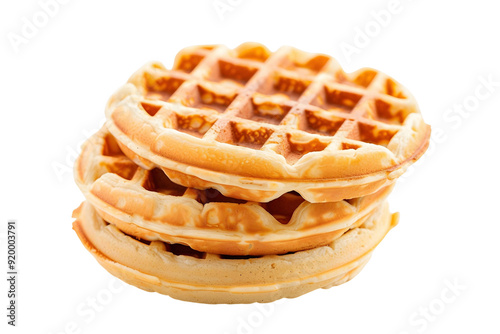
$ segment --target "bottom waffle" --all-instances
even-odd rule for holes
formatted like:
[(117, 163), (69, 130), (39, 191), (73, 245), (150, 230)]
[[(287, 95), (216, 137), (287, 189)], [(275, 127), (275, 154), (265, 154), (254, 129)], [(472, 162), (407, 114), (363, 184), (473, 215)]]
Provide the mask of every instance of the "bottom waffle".
[(89, 203), (85, 202), (74, 212), (75, 221), (73, 227), (81, 241), (102, 266), (112, 274), (126, 282), (147, 291), (155, 291), (181, 300), (204, 303), (238, 303), (269, 302), (282, 298), (293, 298), (319, 288), (326, 288), (346, 282), (354, 277), (368, 261), (373, 250), (391, 228), (397, 224), (399, 214), (390, 214), (387, 202), (383, 204), (361, 225), (348, 231), (329, 245), (283, 255), (267, 255), (258, 257), (246, 256), (227, 256), (199, 252), (181, 244), (170, 244), (160, 241), (145, 241), (126, 234), (113, 225), (103, 220)]

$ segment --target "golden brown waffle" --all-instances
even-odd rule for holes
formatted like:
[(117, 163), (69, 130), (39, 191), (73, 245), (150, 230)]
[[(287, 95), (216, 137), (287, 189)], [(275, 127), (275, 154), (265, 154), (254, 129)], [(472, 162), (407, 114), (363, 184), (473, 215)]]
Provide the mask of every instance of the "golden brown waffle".
[(75, 164), (75, 180), (88, 200), (97, 210), (99, 215), (123, 231), (149, 241), (159, 240), (171, 243), (185, 244), (198, 251), (230, 255), (250, 255), (281, 254), (319, 247), (330, 243), (347, 231), (364, 223), (369, 216), (385, 199), (392, 189), (391, 185), (373, 194), (358, 199), (328, 203), (308, 203), (298, 194), (288, 193), (268, 203), (257, 203), (225, 197), (216, 190), (199, 190), (180, 186), (171, 182), (161, 169), (145, 170), (137, 166), (123, 154), (112, 135), (104, 127), (83, 145), (81, 154)]
[(370, 194), (390, 184), (405, 171), (408, 166), (422, 155), (428, 145), (431, 128), (424, 123), (415, 100), (403, 86), (384, 74), (372, 69), (362, 69), (350, 74), (345, 73), (334, 59), (326, 56), (306, 53), (290, 47), (283, 47), (273, 53), (260, 44), (246, 43), (233, 50), (220, 46), (203, 46), (184, 49), (177, 55), (173, 69), (168, 71), (160, 62), (147, 64), (132, 76), (127, 84), (114, 94), (107, 105), (108, 127), (129, 157), (145, 168), (161, 167), (174, 183), (201, 189), (214, 188), (226, 196), (259, 202), (267, 202), (293, 190), (311, 202), (331, 202)]
[(269, 302), (282, 298), (293, 298), (318, 288), (326, 288), (346, 282), (357, 274), (367, 262), (373, 250), (386, 234), (397, 222), (398, 216), (389, 214), (387, 203), (362, 225), (346, 233), (329, 245), (286, 255), (268, 255), (260, 257), (232, 257), (198, 252), (185, 246), (156, 241), (150, 242), (139, 240), (122, 232), (114, 225), (106, 223), (88, 203), (84, 204), (74, 212), (75, 221), (73, 227), (83, 244), (107, 271), (125, 281), (147, 291), (154, 291), (165, 294), (177, 299), (206, 303), (238, 303)]

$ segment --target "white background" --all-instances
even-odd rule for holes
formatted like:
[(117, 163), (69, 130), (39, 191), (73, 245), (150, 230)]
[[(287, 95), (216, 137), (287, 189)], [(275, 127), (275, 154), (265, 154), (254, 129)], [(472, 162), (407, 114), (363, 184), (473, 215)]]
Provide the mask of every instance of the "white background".
[[(7, 285), (3, 278), (0, 285), (0, 333), (311, 333), (321, 331), (325, 333), (499, 333), (500, 300), (498, 191), (500, 102), (500, 54), (498, 9), (491, 0), (460, 1), (402, 0), (382, 26), (373, 15), (391, 7), (389, 0), (363, 1), (252, 1), (248, 0), (196, 1), (72, 1), (59, 5), (45, 23), (40, 2), (31, 0), (0, 2), (1, 52), (0, 70), (1, 198), (1, 278), (6, 272), (5, 224), (9, 218), (19, 221), (19, 293), (18, 328), (6, 326)], [(170, 67), (176, 52), (187, 45), (219, 43), (234, 47), (245, 41), (259, 41), (275, 51), (280, 45), (291, 45), (307, 51), (334, 55), (348, 72), (367, 66), (382, 70), (409, 88), (419, 102), (425, 120), (433, 126), (434, 136), (428, 153), (399, 183), (390, 199), (392, 211), (401, 211), (401, 223), (387, 236), (359, 276), (343, 286), (313, 292), (296, 299), (265, 305), (204, 305), (177, 301), (168, 297), (121, 285), (86, 252), (71, 228), (71, 212), (84, 199), (73, 182), (70, 167), (81, 142), (101, 124), (106, 98), (146, 61), (159, 60)], [(26, 21), (39, 23), (38, 31), (22, 36)], [(357, 49), (351, 56), (344, 51), (348, 44)], [(370, 37), (363, 41), (359, 32), (368, 29)], [(495, 81), (497, 86), (485, 87), (483, 80)], [(96, 311), (91, 307), (92, 299), (97, 299)]]

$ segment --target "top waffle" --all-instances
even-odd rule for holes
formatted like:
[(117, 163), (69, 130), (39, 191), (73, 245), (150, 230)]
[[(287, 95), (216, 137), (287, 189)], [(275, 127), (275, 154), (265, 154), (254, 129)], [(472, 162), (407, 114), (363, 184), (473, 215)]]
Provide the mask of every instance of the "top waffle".
[(345, 73), (336, 61), (328, 56), (306, 53), (290, 47), (283, 47), (273, 53), (263, 46), (255, 43), (246, 43), (233, 50), (222, 46), (201, 46), (184, 49), (177, 55), (173, 69), (169, 70), (159, 63), (147, 64), (132, 76), (127, 83), (112, 96), (107, 106), (108, 128), (118, 141), (125, 154), (145, 168), (161, 167), (172, 180), (187, 187), (214, 188), (227, 196), (260, 202), (270, 201), (289, 191), (297, 191), (309, 202), (326, 202), (368, 195), (393, 182), (414, 161), (420, 157), (428, 146), (430, 127), (424, 123), (415, 100), (407, 90), (391, 78), (373, 69), (362, 69), (350, 74)]

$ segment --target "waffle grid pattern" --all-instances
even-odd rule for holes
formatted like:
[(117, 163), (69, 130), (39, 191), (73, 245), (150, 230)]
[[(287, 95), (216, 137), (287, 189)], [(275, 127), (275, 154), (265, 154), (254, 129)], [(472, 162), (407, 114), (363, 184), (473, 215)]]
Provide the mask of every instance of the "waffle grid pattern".
[[(332, 151), (357, 149), (369, 143), (387, 147), (393, 136), (401, 129), (405, 119), (411, 113), (417, 111), (413, 100), (404, 88), (382, 73), (369, 69), (359, 71), (351, 75), (345, 74), (335, 60), (326, 56), (309, 54), (286, 46), (272, 54), (261, 45), (244, 45), (233, 51), (222, 46), (212, 47), (202, 47), (181, 51), (172, 70), (168, 70), (157, 64), (152, 64), (144, 73), (141, 108), (151, 116), (162, 119), (165, 126), (200, 138), (274, 153), (284, 156), (288, 164), (292, 165), (307, 153), (328, 150)], [(183, 106), (162, 108), (167, 102)]]

